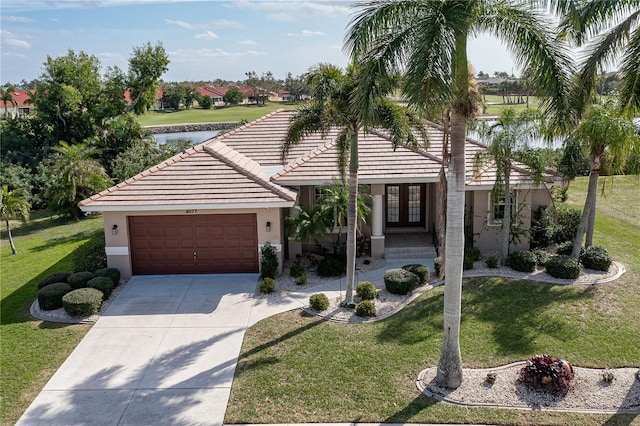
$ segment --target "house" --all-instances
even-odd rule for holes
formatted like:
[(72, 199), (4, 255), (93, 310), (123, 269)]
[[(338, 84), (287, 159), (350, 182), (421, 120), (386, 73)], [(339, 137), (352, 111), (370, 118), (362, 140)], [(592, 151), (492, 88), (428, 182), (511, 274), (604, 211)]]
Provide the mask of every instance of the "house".
[[(294, 257), (302, 252), (302, 243), (287, 237), (284, 230), (284, 219), (296, 211), (295, 205), (313, 207), (321, 186), (331, 183), (339, 174), (336, 164), (336, 130), (323, 137), (311, 135), (292, 148), (287, 159), (282, 160), (280, 150), (293, 111), (280, 110), (195, 146), (128, 180), (80, 202), (83, 212), (103, 212), (108, 265), (118, 268), (125, 277), (138, 274), (258, 272), (260, 247), (268, 242), (275, 246), (281, 260)], [(441, 158), (443, 134), (441, 126), (429, 124), (430, 149), (415, 151), (401, 147), (394, 152), (387, 134), (375, 131), (360, 135), (359, 150), (360, 163), (359, 180), (373, 198), (372, 214), (364, 231), (370, 239), (371, 256), (384, 257), (392, 239), (403, 241), (405, 236), (430, 241), (437, 222), (438, 174), (442, 164)], [(474, 237), (475, 245), (485, 252), (498, 252), (501, 242), (500, 203), (492, 203), (491, 193), (496, 169), (489, 165), (481, 170), (467, 169), (466, 225)], [(555, 183), (557, 177), (549, 173), (544, 184), (537, 188), (524, 167), (514, 167), (511, 176), (514, 202), (523, 226), (530, 227), (532, 209), (551, 202), (548, 186)], [(477, 141), (466, 139), (467, 164), (472, 165), (475, 154), (487, 148)], [(515, 247), (526, 248), (529, 242), (523, 240)]]
[(15, 90), (13, 97), (15, 104), (10, 102), (0, 101), (0, 111), (3, 117), (16, 117), (28, 114), (33, 110), (34, 106), (31, 98), (34, 92), (33, 90)]
[(196, 89), (198, 93), (211, 97), (213, 102), (213, 106), (225, 106), (226, 104), (223, 99), (224, 96), (231, 87), (237, 87), (244, 96), (244, 97), (241, 103), (242, 104), (256, 103), (256, 99), (253, 95), (254, 90), (247, 86), (243, 85), (239, 85), (216, 87), (208, 85), (204, 85), (206, 86), (201, 86)]
[[(156, 104), (152, 106), (151, 110), (160, 110), (164, 109), (164, 105), (162, 101), (163, 96), (163, 92), (162, 88), (158, 88), (156, 92), (155, 100), (156, 98)], [(132, 104), (131, 90), (130, 88), (126, 88), (124, 92), (124, 96), (126, 104)]]
[(293, 101), (293, 96), (288, 91), (283, 89), (279, 89), (279, 90), (270, 93), (269, 97), (269, 101), (272, 102), (288, 102)]

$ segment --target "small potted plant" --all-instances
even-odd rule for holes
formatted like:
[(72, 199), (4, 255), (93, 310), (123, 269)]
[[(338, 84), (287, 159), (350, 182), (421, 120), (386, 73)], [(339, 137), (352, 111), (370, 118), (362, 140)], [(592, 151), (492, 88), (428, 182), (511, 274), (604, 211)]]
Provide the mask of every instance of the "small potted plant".
[(608, 370), (604, 370), (604, 371), (602, 374), (602, 380), (607, 383), (611, 383), (614, 379), (614, 374), (612, 371)]
[(488, 372), (485, 378), (485, 381), (489, 384), (494, 384), (496, 380), (497, 376), (497, 373), (493, 372)]

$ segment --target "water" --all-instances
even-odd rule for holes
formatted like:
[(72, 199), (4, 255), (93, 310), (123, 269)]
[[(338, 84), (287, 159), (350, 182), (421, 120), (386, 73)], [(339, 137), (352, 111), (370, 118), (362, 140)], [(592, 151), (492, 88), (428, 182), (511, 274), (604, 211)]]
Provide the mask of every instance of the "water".
[(202, 142), (206, 140), (214, 137), (219, 134), (220, 130), (214, 130), (212, 131), (195, 131), (187, 132), (165, 133), (161, 133), (152, 135), (158, 144), (159, 145), (167, 143), (175, 143), (184, 140), (190, 140), (192, 144), (196, 144)]

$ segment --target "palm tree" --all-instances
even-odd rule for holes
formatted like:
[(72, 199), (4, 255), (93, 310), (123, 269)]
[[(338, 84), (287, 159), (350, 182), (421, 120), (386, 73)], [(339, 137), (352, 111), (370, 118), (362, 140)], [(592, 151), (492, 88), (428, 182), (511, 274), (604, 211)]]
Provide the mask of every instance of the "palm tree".
[(0, 191), (0, 214), (3, 220), (5, 221), (11, 249), (13, 254), (18, 254), (17, 250), (13, 241), (9, 221), (11, 219), (19, 219), (23, 221), (28, 221), (29, 219), (31, 205), (29, 201), (29, 195), (27, 191), (21, 188), (9, 191), (7, 185), (3, 185)]
[[(347, 224), (347, 268), (345, 305), (352, 305), (355, 270), (358, 180), (358, 138), (360, 132), (372, 126), (380, 127), (388, 131), (394, 148), (402, 144), (417, 145), (418, 141), (411, 129), (426, 137), (426, 132), (421, 121), (413, 114), (382, 96), (378, 97), (369, 104), (370, 114), (366, 115), (352, 103), (352, 97), (355, 89), (359, 83), (359, 73), (352, 65), (345, 74), (336, 66), (325, 64), (318, 64), (310, 69), (306, 82), (313, 87), (313, 100), (299, 108), (291, 120), (282, 148), (282, 156), (284, 162), (291, 146), (298, 144), (307, 136), (314, 133), (320, 133), (325, 137), (332, 128), (337, 128), (336, 144), (338, 151), (338, 166), (344, 182), (347, 163), (349, 172), (348, 183), (349, 190)], [(378, 86), (378, 93), (388, 92), (388, 85), (382, 90), (382, 83), (372, 82)]]
[(587, 55), (581, 65), (577, 77), (578, 83), (576, 95), (574, 103), (579, 118), (586, 112), (597, 83), (599, 74), (607, 65), (616, 62), (621, 55), (618, 74), (620, 81), (618, 96), (620, 109), (636, 115), (640, 110), (640, 27), (637, 22), (640, 17), (640, 0), (613, 1), (591, 0), (582, 1), (574, 0), (552, 0), (551, 6), (562, 19), (560, 26), (564, 35), (578, 46), (587, 45)]
[(539, 184), (542, 179), (544, 168), (540, 157), (535, 155), (536, 151), (530, 148), (527, 144), (539, 136), (539, 127), (537, 123), (537, 114), (527, 111), (520, 114), (513, 108), (506, 108), (501, 114), (498, 120), (493, 124), (485, 127), (481, 126), (479, 130), (481, 138), (489, 141), (486, 154), (477, 159), (483, 162), (488, 158), (480, 158), (489, 156), (496, 165), (496, 177), (491, 198), (494, 203), (504, 199), (504, 213), (502, 221), (502, 227), (503, 237), (501, 255), (501, 264), (505, 265), (508, 257), (511, 231), (512, 205), (510, 182), (511, 169), (516, 161), (523, 163), (529, 167), (535, 184)]
[(50, 185), (45, 192), (46, 198), (53, 209), (63, 214), (77, 219), (81, 217), (82, 211), (77, 207), (78, 202), (94, 194), (107, 188), (111, 182), (102, 164), (91, 157), (98, 154), (98, 149), (85, 143), (81, 144), (71, 145), (61, 140), (59, 146), (52, 148), (55, 152), (52, 166), (49, 172)]
[(16, 107), (17, 103), (14, 98), (15, 92), (15, 88), (11, 86), (7, 87), (9, 88), (3, 89), (5, 88), (0, 88), (0, 99), (4, 104), (5, 119), (9, 118), (8, 117), (8, 113), (7, 104), (9, 103)]
[(591, 163), (587, 194), (579, 226), (575, 238), (572, 256), (578, 260), (580, 253), (583, 239), (586, 233), (585, 247), (589, 247), (593, 241), (593, 232), (596, 210), (598, 176), (605, 163), (612, 173), (620, 172), (632, 151), (640, 149), (640, 141), (633, 125), (629, 119), (619, 116), (615, 108), (611, 106), (602, 106), (594, 105), (588, 109), (584, 118), (575, 130), (570, 134), (568, 143), (579, 144), (587, 154)]
[(531, 75), (544, 98), (544, 113), (563, 121), (571, 86), (567, 71), (570, 63), (563, 45), (556, 42), (551, 22), (524, 2), (476, 0), (384, 0), (358, 3), (359, 10), (351, 23), (346, 38), (346, 47), (355, 62), (362, 64), (363, 83), (356, 98), (361, 108), (366, 109), (370, 99), (374, 98), (376, 87), (370, 82), (404, 70), (403, 90), (409, 102), (422, 107), (436, 117), (447, 108), (451, 107), (451, 159), (448, 176), (444, 327), (444, 341), (437, 374), (438, 382), (450, 388), (458, 388), (462, 382), (462, 368), (459, 341), (464, 233), (465, 149), (466, 121), (473, 115), (474, 107), (470, 99), (467, 51), (468, 38), (478, 32), (488, 32), (500, 38), (515, 56), (518, 65)]

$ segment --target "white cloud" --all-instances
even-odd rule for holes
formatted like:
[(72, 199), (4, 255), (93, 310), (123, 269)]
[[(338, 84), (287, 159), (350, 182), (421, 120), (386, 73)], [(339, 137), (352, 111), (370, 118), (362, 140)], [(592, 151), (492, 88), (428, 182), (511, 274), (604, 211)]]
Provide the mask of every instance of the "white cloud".
[(177, 61), (192, 61), (199, 58), (228, 57), (260, 56), (266, 54), (263, 52), (259, 52), (252, 50), (241, 52), (232, 52), (219, 48), (214, 49), (204, 48), (202, 49), (179, 49), (174, 51), (170, 51), (169, 54), (171, 58)]
[(207, 23), (191, 23), (179, 20), (164, 19), (167, 24), (175, 25), (189, 30), (204, 30), (224, 28), (233, 28), (238, 29), (245, 28), (243, 24), (237, 21), (227, 20), (223, 19), (219, 20), (211, 21)]
[(6, 52), (2, 51), (4, 52), (0, 52), (0, 56), (10, 58), (18, 58), (23, 59), (27, 58), (27, 56), (23, 54), (16, 53), (10, 52)]
[(293, 16), (286, 13), (271, 13), (266, 15), (266, 19), (273, 21), (280, 22), (293, 22), (298, 20)]
[(219, 38), (219, 36), (211, 31), (206, 31), (205, 33), (197, 34), (193, 37), (196, 39), (209, 40), (211, 40)]
[(242, 29), (246, 27), (240, 22), (231, 20), (221, 19), (219, 20), (212, 21), (214, 28), (227, 28)]
[(255, 41), (251, 40), (242, 40), (237, 42), (238, 44), (248, 46), (255, 46), (257, 43)]
[(17, 16), (10, 15), (0, 16), (0, 20), (10, 22), (30, 23), (35, 22), (35, 20), (30, 18)]
[(125, 61), (125, 57), (123, 54), (115, 52), (103, 52), (97, 54), (98, 58), (105, 61), (112, 62), (118, 62)]
[(178, 20), (174, 20), (166, 19), (165, 22), (172, 25), (176, 25), (186, 29), (193, 30), (198, 29), (200, 28), (195, 28), (194, 25), (187, 22), (182, 21)]
[(16, 35), (10, 32), (5, 30), (1, 30), (0, 33), (2, 44), (9, 47), (24, 48), (31, 48), (31, 44), (24, 40), (19, 39)]
[(320, 31), (316, 31), (306, 30), (307, 29), (303, 30), (299, 33), (287, 33), (288, 38), (289, 37), (308, 37), (323, 36), (327, 35), (324, 32)]
[(342, 15), (347, 15), (353, 11), (348, 2), (340, 1), (286, 1), (280, 2), (239, 0), (230, 3), (229, 7), (233, 7), (256, 11), (288, 11), (294, 13), (298, 13), (306, 15), (327, 15), (331, 16)]

